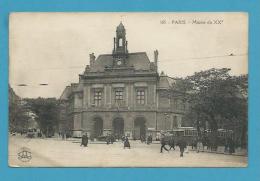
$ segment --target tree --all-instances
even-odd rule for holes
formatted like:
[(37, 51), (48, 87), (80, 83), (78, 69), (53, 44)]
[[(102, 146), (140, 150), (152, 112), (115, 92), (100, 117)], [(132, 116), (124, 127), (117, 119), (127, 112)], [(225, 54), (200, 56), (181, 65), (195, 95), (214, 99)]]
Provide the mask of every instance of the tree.
[(58, 101), (54, 98), (40, 98), (40, 97), (36, 99), (27, 99), (29, 106), (30, 104), (30, 109), (37, 115), (37, 119), (36, 120), (38, 123), (41, 130), (46, 136), (50, 136), (54, 133), (55, 129), (55, 128), (58, 124), (58, 116), (59, 112)]
[(19, 102), (10, 102), (9, 100), (9, 130), (12, 131), (18, 131), (18, 132), (22, 131), (28, 127), (28, 121), (30, 117), (29, 118), (28, 112), (25, 106), (19, 104)]
[(9, 84), (9, 122), (9, 131), (18, 131), (18, 132), (22, 131), (27, 128), (28, 124), (29, 117), (27, 108), (22, 102), (21, 98), (18, 96), (16, 94)]
[(231, 76), (229, 73), (230, 69), (225, 68), (219, 69), (213, 69), (215, 68), (204, 71), (198, 72), (191, 76), (187, 77), (183, 79), (179, 79), (173, 87), (173, 90), (182, 92), (189, 103), (190, 107), (188, 114), (186, 116), (193, 120), (194, 125), (197, 127), (199, 135), (201, 135), (201, 128), (205, 129), (207, 124), (208, 124), (212, 132), (216, 135), (217, 130), (221, 127), (230, 128), (228, 129), (237, 130), (240, 141), (245, 140), (246, 135), (247, 131), (247, 96), (248, 80), (247, 75), (235, 76)]

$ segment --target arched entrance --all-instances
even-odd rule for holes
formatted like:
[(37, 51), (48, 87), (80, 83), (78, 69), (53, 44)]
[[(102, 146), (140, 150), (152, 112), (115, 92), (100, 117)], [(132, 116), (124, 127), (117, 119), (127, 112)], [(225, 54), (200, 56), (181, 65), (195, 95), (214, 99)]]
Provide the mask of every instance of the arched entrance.
[(93, 136), (95, 138), (96, 138), (102, 135), (103, 133), (103, 121), (100, 117), (96, 117), (93, 119), (94, 123)]
[(124, 120), (121, 118), (115, 118), (113, 121), (113, 132), (114, 136), (118, 139), (122, 138), (123, 135), (124, 137)]
[(134, 135), (133, 135), (135, 139), (141, 139), (139, 138), (144, 137), (145, 139), (146, 135), (146, 124), (145, 126), (146, 121), (144, 117), (137, 117), (134, 121)]

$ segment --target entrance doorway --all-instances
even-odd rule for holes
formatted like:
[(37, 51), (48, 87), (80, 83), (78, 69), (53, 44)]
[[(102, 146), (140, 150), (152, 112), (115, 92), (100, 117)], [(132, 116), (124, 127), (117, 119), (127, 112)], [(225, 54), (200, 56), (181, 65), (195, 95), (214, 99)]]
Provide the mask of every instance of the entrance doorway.
[(102, 135), (103, 135), (103, 120), (101, 118), (97, 117), (93, 119), (94, 123), (94, 127), (93, 131), (94, 129), (93, 137), (96, 138)]
[(145, 118), (141, 117), (139, 117), (135, 119), (134, 122), (134, 139), (141, 139), (141, 137), (146, 138), (146, 131)]
[(124, 137), (124, 120), (121, 118), (117, 118), (113, 120), (113, 133), (116, 139), (121, 139), (122, 137), (123, 135)]

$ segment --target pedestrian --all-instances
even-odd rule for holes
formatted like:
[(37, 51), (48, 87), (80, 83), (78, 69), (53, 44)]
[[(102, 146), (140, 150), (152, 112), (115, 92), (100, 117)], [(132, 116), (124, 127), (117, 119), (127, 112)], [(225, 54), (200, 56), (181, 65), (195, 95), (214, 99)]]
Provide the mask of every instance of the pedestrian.
[(172, 135), (169, 141), (169, 146), (170, 146), (169, 150), (171, 150), (172, 147), (174, 151), (175, 149), (175, 144), (173, 136)]
[(196, 147), (197, 143), (197, 139), (192, 139), (192, 150), (195, 149), (197, 149), (197, 145)]
[(153, 138), (151, 134), (149, 138), (149, 143), (151, 144), (153, 140)]
[(86, 132), (82, 137), (82, 141), (80, 146), (84, 145), (82, 146), (87, 147), (88, 143), (88, 136)]
[(108, 146), (110, 144), (111, 136), (109, 135), (106, 136), (106, 142)]
[(202, 140), (201, 139), (198, 139), (197, 144), (197, 153), (199, 153), (202, 149), (203, 151), (203, 147)]
[(162, 133), (161, 141), (160, 139), (161, 143), (161, 146), (160, 153), (163, 153), (163, 149), (169, 152), (169, 150), (165, 147), (166, 145), (166, 140), (164, 135)]
[(112, 134), (108, 134), (107, 138), (107, 142), (108, 140), (109, 144), (113, 144), (113, 140), (112, 136), (114, 136)]
[(130, 143), (127, 136), (126, 138), (125, 136), (124, 143), (124, 150), (127, 146), (130, 150)]
[(229, 154), (235, 153), (235, 144), (233, 139), (231, 138), (229, 138)]
[(225, 145), (224, 152), (227, 153), (228, 151), (228, 149), (229, 143), (227, 138), (225, 138)]
[(85, 141), (85, 134), (83, 134), (82, 137), (81, 141), (81, 145), (80, 146), (84, 145)]
[(180, 157), (184, 157), (183, 156), (184, 151), (187, 146), (187, 145), (186, 141), (182, 138), (181, 138), (178, 143), (178, 145), (180, 149)]
[(149, 135), (147, 138), (147, 143), (148, 145), (152, 143), (152, 135)]
[(88, 143), (88, 138), (89, 140), (87, 133), (86, 133), (85, 137), (86, 135), (85, 140), (85, 144), (87, 147)]

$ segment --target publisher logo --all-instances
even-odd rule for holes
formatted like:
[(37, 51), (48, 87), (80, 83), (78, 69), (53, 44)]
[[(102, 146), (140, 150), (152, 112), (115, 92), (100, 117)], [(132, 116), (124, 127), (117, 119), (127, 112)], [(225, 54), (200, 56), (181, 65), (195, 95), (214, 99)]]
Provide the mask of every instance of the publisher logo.
[(32, 158), (32, 154), (29, 148), (23, 147), (19, 150), (19, 151), (17, 155), (18, 155), (18, 159), (23, 162), (29, 162)]

